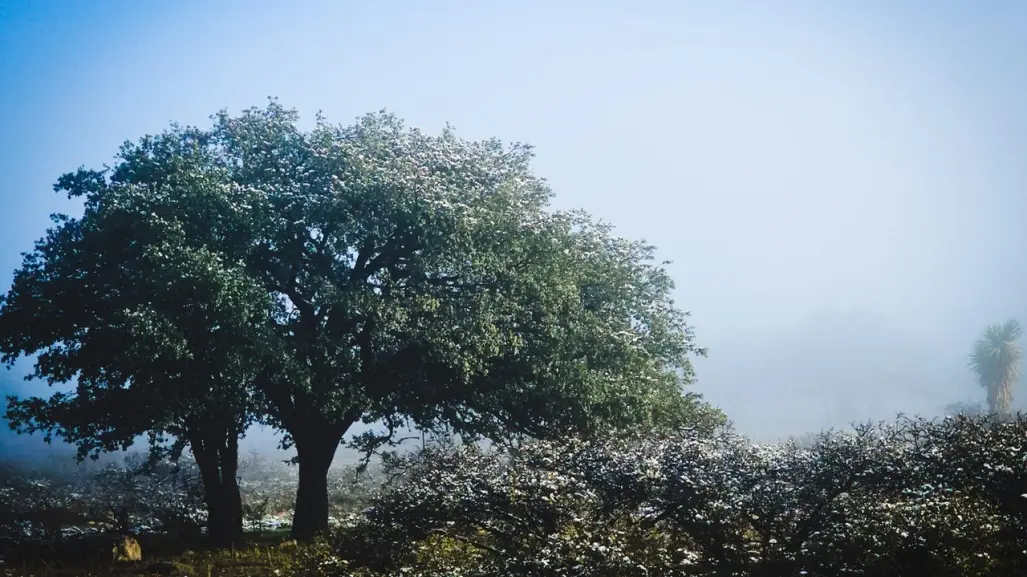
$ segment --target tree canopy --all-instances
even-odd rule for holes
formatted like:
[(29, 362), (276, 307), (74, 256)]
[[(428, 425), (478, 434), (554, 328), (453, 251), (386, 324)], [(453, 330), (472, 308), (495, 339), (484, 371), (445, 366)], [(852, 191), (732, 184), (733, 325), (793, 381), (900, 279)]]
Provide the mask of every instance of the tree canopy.
[[(141, 431), (179, 433), (189, 419), (226, 406), (238, 427), (255, 418), (278, 427), (296, 448), (300, 474), (293, 533), (303, 539), (327, 528), (327, 469), (346, 432), (357, 421), (386, 423), (390, 435), (359, 439), (365, 451), (381, 445), (399, 426), (497, 439), (521, 436), (548, 438), (572, 432), (584, 435), (634, 425), (674, 426), (723, 418), (680, 389), (692, 380), (691, 355), (700, 353), (686, 315), (671, 299), (673, 283), (649, 244), (618, 239), (609, 227), (580, 212), (549, 211), (550, 189), (530, 168), (530, 146), (458, 139), (450, 128), (433, 137), (385, 113), (366, 115), (350, 126), (332, 124), (320, 116), (309, 132), (298, 128), (298, 114), (275, 103), (234, 116), (221, 112), (210, 130), (176, 128), (125, 146), (112, 168), (66, 174), (57, 187), (87, 200), (82, 219), (62, 218), (27, 258), (0, 310), (0, 347), (7, 361), (40, 351), (35, 374), (56, 383), (78, 378), (78, 396), (12, 403), (14, 422), (37, 421), (87, 446), (105, 448)], [(87, 425), (84, 415), (98, 412), (104, 416)]]

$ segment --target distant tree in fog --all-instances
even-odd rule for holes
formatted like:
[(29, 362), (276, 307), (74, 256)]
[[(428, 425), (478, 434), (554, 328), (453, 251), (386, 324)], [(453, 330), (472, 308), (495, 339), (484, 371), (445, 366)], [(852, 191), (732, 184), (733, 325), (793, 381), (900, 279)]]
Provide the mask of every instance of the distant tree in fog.
[(989, 411), (993, 413), (1007, 413), (1012, 403), (1012, 388), (1019, 376), (1019, 369), (1022, 352), (1016, 341), (1022, 336), (1022, 328), (1017, 320), (1011, 319), (1003, 323), (989, 326), (975, 343), (968, 363), (976, 375), (981, 386), (986, 392)]
[(971, 401), (958, 401), (945, 406), (943, 410), (945, 415), (958, 415), (975, 416), (983, 414), (986, 412), (984, 408), (980, 403)]

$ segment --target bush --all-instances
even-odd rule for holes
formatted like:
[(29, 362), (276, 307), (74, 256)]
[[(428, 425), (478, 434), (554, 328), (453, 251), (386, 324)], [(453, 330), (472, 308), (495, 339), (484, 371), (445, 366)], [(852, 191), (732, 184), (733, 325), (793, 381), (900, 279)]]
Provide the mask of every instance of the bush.
[(577, 440), (529, 444), (518, 449), (487, 451), (474, 447), (428, 450), (393, 465), (403, 467), (404, 475), (381, 492), (354, 525), (336, 532), (330, 545), (331, 557), (348, 571), (361, 570), (374, 574), (441, 575), (621, 576), (662, 575), (1000, 575), (1023, 574), (1027, 523), (1027, 423), (1021, 418), (1001, 422), (984, 417), (959, 417), (936, 421), (904, 419), (890, 425), (860, 427), (850, 433), (826, 433), (809, 446), (753, 444), (726, 428), (709, 435), (686, 431), (671, 435), (634, 435), (589, 442)]
[(48, 468), (40, 469), (17, 467), (12, 464), (4, 465), (0, 487), (0, 535), (12, 540), (56, 540), (86, 533), (117, 532), (143, 533), (153, 531), (171, 532), (177, 535), (198, 534), (204, 519), (202, 493), (195, 465), (190, 461), (148, 463), (141, 455), (131, 454), (123, 462), (103, 465), (84, 463), (73, 469)]
[(91, 520), (120, 533), (143, 533), (159, 531), (187, 538), (196, 538), (206, 518), (203, 491), (198, 468), (192, 460), (164, 461), (149, 462), (143, 454), (129, 454), (121, 465), (111, 464), (94, 474), (81, 489), (88, 500)]
[[(999, 576), (1027, 574), (1027, 421), (1021, 416), (1008, 419), (962, 416), (941, 420), (903, 419), (888, 425), (864, 426), (847, 433), (825, 432), (812, 442), (756, 445), (730, 430), (613, 436), (607, 439), (528, 443), (515, 448), (487, 450), (476, 446), (439, 446), (385, 461), (385, 467), (370, 475), (344, 469), (333, 472), (333, 512), (340, 526), (329, 538), (297, 551), (296, 569), (299, 574), (365, 576), (579, 576), (724, 575), (893, 576), (906, 575)], [(176, 522), (201, 523), (202, 507), (190, 461), (141, 469), (138, 461), (119, 466), (87, 467), (74, 476), (33, 475), (6, 469), (0, 493), (0, 550), (5, 538), (65, 534), (72, 526), (114, 529), (128, 525), (166, 530)], [(253, 462), (244, 465), (244, 497), (254, 518), (292, 501), (295, 469)]]

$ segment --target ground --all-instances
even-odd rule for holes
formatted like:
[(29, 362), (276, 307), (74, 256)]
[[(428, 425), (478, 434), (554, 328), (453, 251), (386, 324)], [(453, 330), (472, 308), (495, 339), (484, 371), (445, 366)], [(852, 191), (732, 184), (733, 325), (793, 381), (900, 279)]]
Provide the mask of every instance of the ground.
[(116, 576), (263, 577), (280, 577), (294, 573), (294, 567), (299, 549), (288, 538), (286, 531), (249, 534), (246, 546), (230, 551), (212, 551), (199, 544), (177, 543), (158, 535), (140, 537), (144, 560), (134, 563), (114, 563), (112, 559), (112, 543), (110, 539), (70, 542), (61, 550), (54, 550), (44, 556), (35, 551), (22, 551), (20, 557), (6, 560), (0, 566), (0, 577), (65, 577)]

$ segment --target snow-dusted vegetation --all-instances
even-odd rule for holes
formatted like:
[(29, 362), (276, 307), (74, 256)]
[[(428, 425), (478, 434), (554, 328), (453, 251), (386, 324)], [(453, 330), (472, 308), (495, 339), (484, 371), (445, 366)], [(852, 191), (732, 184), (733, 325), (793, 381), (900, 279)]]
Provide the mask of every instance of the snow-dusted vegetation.
[[(526, 443), (511, 449), (440, 443), (407, 455), (390, 455), (367, 473), (341, 467), (330, 472), (332, 532), (326, 538), (299, 550), (294, 561), (300, 574), (347, 575), (537, 575), (541, 576), (746, 575), (907, 575), (922, 570), (933, 575), (1016, 575), (1027, 567), (1027, 419), (976, 416), (936, 420), (910, 419), (843, 432), (824, 432), (812, 443), (757, 444), (724, 427), (714, 432), (630, 433), (586, 441), (574, 438)], [(98, 535), (161, 534), (192, 542), (202, 534), (205, 518), (202, 490), (193, 461), (147, 463), (140, 455), (120, 463), (84, 464), (70, 472), (5, 466), (0, 493), (0, 541), (9, 553), (33, 543), (36, 552)], [(289, 527), (297, 481), (296, 468), (250, 455), (239, 467), (246, 529), (264, 533)]]
[(474, 447), (428, 451), (392, 464), (405, 470), (401, 480), (387, 485), (353, 526), (335, 531), (328, 556), (315, 559), (341, 576), (357, 569), (376, 575), (749, 575), (1015, 575), (1027, 569), (1027, 421), (960, 417), (937, 421), (913, 419), (841, 433), (824, 433), (812, 447), (754, 444), (725, 429), (710, 437), (690, 431), (667, 435), (628, 435), (604, 441), (539, 442), (509, 451), (485, 452)]

